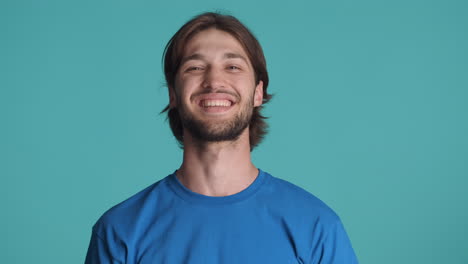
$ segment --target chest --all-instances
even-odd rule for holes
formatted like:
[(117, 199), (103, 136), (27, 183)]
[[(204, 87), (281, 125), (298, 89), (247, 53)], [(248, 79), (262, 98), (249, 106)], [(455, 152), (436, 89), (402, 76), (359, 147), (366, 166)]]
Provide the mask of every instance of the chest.
[(289, 264), (302, 263), (298, 257), (298, 243), (282, 219), (277, 219), (273, 216), (260, 212), (245, 212), (201, 211), (193, 211), (189, 214), (180, 213), (176, 215), (167, 215), (148, 225), (144, 230), (140, 230), (141, 237), (135, 240), (135, 251), (130, 255), (135, 263), (152, 263), (217, 264), (221, 263), (226, 264), (252, 263)]

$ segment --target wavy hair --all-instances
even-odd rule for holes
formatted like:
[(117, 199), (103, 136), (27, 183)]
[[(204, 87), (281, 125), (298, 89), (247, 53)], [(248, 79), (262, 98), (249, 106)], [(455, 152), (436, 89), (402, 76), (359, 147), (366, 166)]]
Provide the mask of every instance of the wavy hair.
[[(249, 124), (249, 139), (251, 151), (259, 144), (268, 132), (268, 125), (266, 122), (267, 117), (263, 116), (261, 112), (263, 105), (269, 102), (272, 97), (267, 91), (269, 80), (266, 66), (266, 62), (263, 51), (258, 41), (248, 28), (244, 25), (235, 17), (215, 12), (205, 12), (194, 17), (183, 25), (168, 42), (163, 53), (165, 79), (168, 89), (174, 89), (175, 79), (177, 73), (179, 69), (186, 44), (198, 33), (204, 30), (213, 28), (227, 32), (235, 38), (242, 46), (245, 50), (252, 65), (254, 70), (256, 84), (263, 81), (263, 101), (261, 106), (254, 108), (251, 120)], [(169, 121), (171, 130), (178, 142), (180, 147), (183, 148), (183, 128), (178, 109), (173, 107), (171, 109), (169, 103), (160, 113), (167, 112), (167, 118)]]

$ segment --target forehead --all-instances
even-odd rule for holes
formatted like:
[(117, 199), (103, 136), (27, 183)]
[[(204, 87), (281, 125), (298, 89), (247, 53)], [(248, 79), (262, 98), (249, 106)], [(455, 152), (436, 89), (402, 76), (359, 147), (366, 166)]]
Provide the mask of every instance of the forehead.
[(194, 35), (187, 43), (184, 48), (183, 57), (189, 56), (195, 53), (206, 53), (206, 55), (212, 55), (216, 52), (226, 52), (237, 53), (244, 56), (247, 56), (247, 54), (240, 42), (234, 37), (231, 34), (221, 30), (212, 28), (210, 29), (204, 30)]

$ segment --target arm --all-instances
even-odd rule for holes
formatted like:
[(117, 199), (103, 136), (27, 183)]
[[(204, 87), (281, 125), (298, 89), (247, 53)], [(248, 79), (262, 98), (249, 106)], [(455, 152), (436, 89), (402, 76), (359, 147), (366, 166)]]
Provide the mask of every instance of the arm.
[(113, 263), (111, 264), (124, 263), (117, 260), (112, 256), (111, 250), (112, 246), (110, 245), (93, 230), (91, 238), (86, 257), (85, 264), (102, 264)]
[(331, 227), (320, 242), (318, 246), (314, 248), (311, 255), (311, 259), (310, 263), (315, 264), (358, 264), (358, 261), (353, 249), (350, 241), (342, 223), (339, 218)]

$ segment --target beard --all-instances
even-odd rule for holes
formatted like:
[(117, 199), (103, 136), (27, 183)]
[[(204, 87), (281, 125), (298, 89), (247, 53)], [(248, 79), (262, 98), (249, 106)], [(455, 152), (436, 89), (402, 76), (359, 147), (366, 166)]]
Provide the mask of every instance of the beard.
[(197, 118), (185, 108), (185, 106), (179, 102), (180, 107), (179, 109), (179, 113), (182, 125), (193, 137), (202, 142), (211, 142), (234, 141), (238, 139), (242, 133), (249, 125), (251, 121), (253, 112), (253, 96), (251, 96), (246, 103), (242, 106), (239, 113), (238, 113), (232, 118), (228, 120), (216, 121), (205, 121)]

